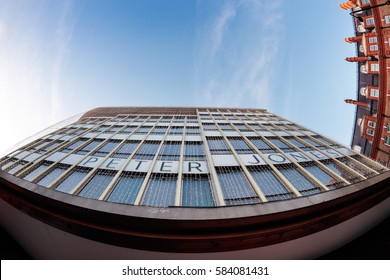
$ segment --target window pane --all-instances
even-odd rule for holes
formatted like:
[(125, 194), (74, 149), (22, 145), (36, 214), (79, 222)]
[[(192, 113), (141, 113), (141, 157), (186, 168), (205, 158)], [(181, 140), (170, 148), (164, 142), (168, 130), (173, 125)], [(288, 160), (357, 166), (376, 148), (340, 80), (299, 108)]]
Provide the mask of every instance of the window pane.
[(323, 184), (331, 189), (333, 189), (335, 186), (340, 184), (341, 183), (336, 181), (336, 180), (323, 170), (313, 163), (301, 163), (302, 166), (310, 173), (315, 177)]
[(127, 142), (122, 145), (114, 155), (113, 153), (113, 157), (120, 158), (128, 158), (133, 151), (134, 153), (134, 151), (139, 144), (140, 142), (135, 141), (133, 142)]
[(95, 199), (98, 199), (108, 185), (112, 180), (116, 172), (98, 171), (90, 180), (85, 186), (79, 194), (79, 196)]
[(217, 174), (223, 193), (225, 201), (227, 205), (250, 204), (259, 202), (256, 194), (249, 183), (249, 182), (242, 172), (241, 170), (236, 170), (232, 169), (232, 170), (222, 172), (218, 170)]
[(38, 184), (46, 187), (51, 184), (54, 180), (60, 177), (68, 168), (68, 166), (64, 166), (60, 165), (51, 170), (50, 172), (39, 181), (36, 183)]
[(242, 154), (246, 154), (251, 153), (253, 152), (249, 146), (246, 143), (243, 139), (239, 138), (229, 138), (229, 141), (237, 153)]
[(156, 175), (150, 179), (146, 192), (141, 204), (143, 205), (160, 207), (164, 207), (173, 206), (174, 204), (176, 188), (176, 181), (177, 181), (176, 177), (164, 177), (164, 175)]
[(155, 156), (160, 144), (161, 143), (151, 142), (145, 142), (142, 146), (138, 151), (134, 157), (134, 158), (143, 159), (153, 159), (154, 155)]
[(30, 181), (36, 177), (38, 175), (44, 172), (51, 163), (47, 162), (43, 162), (43, 163), (39, 165), (39, 166), (34, 169), (30, 171), (25, 175), (23, 179)]
[(141, 186), (144, 180), (144, 176), (137, 176), (125, 173), (121, 175), (121, 176), (115, 187), (107, 200), (111, 202), (114, 202), (128, 204), (134, 204), (135, 200), (137, 196)]
[(279, 180), (276, 176), (270, 169), (265, 167), (263, 168), (250, 168), (250, 172), (253, 178), (261, 189), (268, 200), (273, 201), (273, 200), (288, 199), (294, 197), (291, 193)]
[(185, 156), (185, 160), (198, 160), (204, 157), (205, 153), (204, 152), (204, 148), (202, 143), (200, 142), (186, 142), (185, 144), (185, 148), (184, 152)]
[(211, 154), (231, 154), (230, 150), (225, 142), (222, 138), (214, 138), (212, 139), (208, 138), (207, 140), (210, 150)]
[(284, 151), (285, 152), (293, 152), (294, 150), (294, 149), (290, 147), (279, 139), (275, 138), (268, 138), (269, 141), (277, 147)]
[(89, 171), (89, 169), (81, 169), (73, 171), (70, 175), (69, 174), (66, 178), (66, 179), (61, 182), (56, 188), (56, 190), (63, 192), (70, 193), (75, 186), (82, 181), (88, 173)]
[(164, 160), (179, 160), (181, 147), (181, 143), (179, 142), (167, 142), (163, 144), (160, 154), (159, 159)]
[(116, 147), (119, 143), (119, 141), (110, 141), (106, 143), (94, 153), (95, 156), (99, 156), (103, 157), (107, 155), (116, 148)]
[(71, 151), (72, 151), (80, 146), (86, 142), (86, 139), (82, 139), (78, 140), (72, 144), (71, 144), (67, 147), (60, 151), (63, 152), (67, 152), (67, 153)]
[(75, 153), (78, 154), (84, 155), (88, 153), (97, 147), (102, 141), (103, 140), (93, 140), (92, 142), (88, 144), (84, 147), (80, 149), (80, 150)]
[(253, 137), (255, 138), (249, 138), (252, 143), (261, 151), (264, 153), (270, 153), (275, 151), (261, 139), (257, 137)]
[(182, 204), (183, 206), (202, 207), (208, 207), (214, 205), (212, 195), (210, 188), (210, 184), (208, 178), (204, 176), (185, 176), (183, 179), (183, 191)]
[(304, 195), (308, 195), (318, 193), (321, 191), (320, 188), (313, 183), (308, 179), (298, 170), (292, 166), (281, 166), (280, 165), (279, 170), (292, 184), (300, 193)]
[(361, 181), (360, 177), (358, 177), (352, 173), (345, 169), (341, 166), (337, 164), (332, 160), (323, 160), (325, 161), (321, 161), (321, 162), (335, 173), (341, 177), (345, 178), (347, 180), (352, 183), (355, 183)]

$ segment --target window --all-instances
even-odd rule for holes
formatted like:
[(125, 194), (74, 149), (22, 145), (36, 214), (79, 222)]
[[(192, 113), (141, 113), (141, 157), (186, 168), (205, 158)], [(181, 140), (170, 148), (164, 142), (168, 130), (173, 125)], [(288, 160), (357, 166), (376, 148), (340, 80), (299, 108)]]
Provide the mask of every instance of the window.
[(282, 184), (276, 176), (270, 169), (269, 167), (255, 167), (257, 168), (250, 167), (249, 169), (251, 174), (253, 178), (261, 189), (265, 196), (266, 196), (267, 200), (272, 201), (284, 199), (288, 199), (293, 197), (292, 193)]
[(111, 127), (108, 131), (105, 132), (110, 133), (114, 133), (118, 131), (124, 127), (121, 126), (115, 126)]
[(201, 142), (187, 142), (185, 143), (184, 156), (186, 157), (183, 159), (189, 161), (194, 160), (202, 160), (205, 154), (204, 151), (203, 143)]
[(159, 142), (144, 142), (144, 143), (134, 156), (134, 158), (141, 159), (153, 159), (156, 154), (160, 144)]
[(210, 186), (210, 182), (207, 176), (193, 175), (187, 175), (183, 177), (183, 186), (182, 201), (182, 205), (188, 207), (210, 207), (214, 205), (211, 191)]
[(329, 188), (332, 189), (334, 189), (334, 185), (339, 184), (335, 179), (323, 170), (318, 166), (313, 163), (300, 163), (305, 169), (315, 177), (323, 184)]
[(367, 134), (373, 136), (374, 134), (374, 130), (369, 128), (367, 128), (366, 131)]
[(321, 146), (323, 145), (318, 143), (306, 136), (302, 136), (304, 137), (298, 137), (303, 140), (308, 144), (313, 146), (319, 149), (324, 149), (327, 147)]
[(182, 142), (165, 142), (161, 149), (159, 159), (162, 160), (169, 160), (178, 161), (180, 157), (181, 143)]
[(366, 26), (373, 25), (374, 25), (374, 18), (372, 17), (368, 18), (366, 18), (365, 22)]
[(251, 137), (250, 140), (258, 149), (259, 150), (263, 153), (270, 153), (275, 151), (260, 138), (258, 137)]
[(107, 200), (107, 201), (120, 203), (127, 204), (134, 204), (134, 203), (139, 192), (141, 186), (144, 180), (144, 176), (135, 175), (130, 173), (125, 172), (120, 175), (120, 177), (113, 190)]
[(229, 138), (229, 141), (230, 143), (233, 147), (235, 151), (239, 154), (249, 154), (253, 153), (252, 149), (250, 148), (244, 140), (245, 139), (239, 138)]
[(165, 134), (168, 128), (167, 126), (158, 126), (156, 127), (152, 130), (151, 134)]
[(121, 146), (115, 154), (113, 154), (113, 157), (118, 158), (128, 158), (134, 151), (139, 144), (141, 142), (137, 141), (127, 141)]
[(390, 24), (390, 15), (386, 15), (384, 18), (386, 24)]
[(79, 147), (87, 141), (87, 139), (82, 139), (78, 140), (69, 145), (65, 148), (61, 150), (61, 152), (68, 153)]
[(23, 167), (27, 164), (27, 163), (28, 162), (22, 160), (18, 161), (19, 162), (13, 164), (9, 167), (8, 168), (7, 173), (11, 174), (15, 174), (17, 172)]
[(224, 140), (221, 138), (217, 138), (207, 138), (208, 146), (209, 144), (210, 151), (212, 155), (225, 154), (231, 154), (231, 152)]
[(252, 130), (250, 129), (246, 126), (243, 124), (236, 124), (236, 126), (235, 124), (236, 128), (242, 132), (247, 132)]
[(151, 127), (144, 126), (142, 127), (141, 127), (134, 133), (139, 134), (146, 134), (150, 131)]
[(160, 207), (168, 207), (174, 205), (176, 189), (176, 183), (177, 179), (176, 176), (172, 176), (168, 177), (164, 174), (155, 174), (151, 178), (149, 182), (143, 199), (141, 203), (142, 205)]
[(284, 175), (301, 194), (305, 195), (309, 195), (317, 193), (319, 193), (321, 189), (308, 179), (297, 169), (292, 165), (285, 165), (283, 166), (278, 166), (279, 171)]
[(175, 127), (171, 127), (169, 131), (169, 134), (174, 135), (181, 135), (183, 132), (183, 127), (179, 126), (181, 127), (177, 126), (178, 127), (173, 126)]
[(69, 167), (68, 165), (59, 165), (54, 168), (37, 182), (37, 184), (47, 187), (48, 186), (56, 179), (60, 177)]
[(39, 153), (44, 153), (46, 152), (55, 150), (55, 148), (56, 148), (63, 142), (54, 141), (56, 142), (52, 142), (41, 149), (42, 150), (36, 151)]
[(90, 170), (90, 169), (83, 168), (79, 168), (70, 173), (56, 188), (56, 190), (67, 193), (70, 193), (74, 187), (84, 179)]
[(376, 122), (372, 121), (368, 121), (368, 126), (375, 128), (376, 126)]
[(291, 137), (286, 137), (285, 139), (291, 143), (293, 145), (305, 151), (308, 150), (310, 150), (310, 147), (306, 145), (303, 143), (302, 143), (296, 139)]
[(390, 124), (387, 124), (386, 131), (389, 132), (390, 132)]
[(110, 140), (97, 150), (94, 154), (94, 156), (103, 157), (105, 157), (116, 148), (119, 143), (119, 141), (114, 141)]
[(369, 43), (372, 44), (373, 43), (377, 43), (377, 37), (370, 37), (369, 39)]
[(76, 154), (84, 155), (88, 153), (97, 147), (102, 141), (103, 140), (94, 140), (76, 152)]
[(390, 137), (386, 136), (384, 142), (386, 145), (390, 145)]
[(354, 183), (361, 181), (362, 180), (358, 177), (357, 177), (339, 164), (337, 164), (337, 162), (330, 159), (321, 161), (323, 164), (339, 176), (344, 178), (348, 180), (349, 182)]
[(98, 199), (112, 180), (116, 172), (104, 170), (99, 170), (98, 172), (93, 175), (93, 176), (84, 187), (79, 194), (79, 196), (80, 196), (93, 199)]
[(378, 49), (378, 45), (370, 45), (369, 49), (371, 50), (369, 51), (377, 51)]
[(50, 167), (51, 162), (44, 161), (43, 163), (39, 164), (40, 165), (31, 170), (27, 173), (24, 175), (23, 179), (30, 181), (32, 181), (34, 178), (40, 174), (41, 174), (46, 170), (49, 165)]
[(213, 130), (218, 131), (218, 129), (216, 125), (211, 123), (205, 123), (201, 124), (203, 125), (204, 130), (209, 131), (209, 130)]
[(292, 152), (296, 151), (294, 149), (290, 147), (279, 139), (275, 138), (268, 138), (269, 141), (276, 146), (285, 152)]
[(129, 133), (133, 132), (136, 127), (134, 126), (130, 126), (126, 127), (123, 131), (120, 132), (122, 133), (131, 134)]
[(189, 135), (200, 135), (199, 128), (200, 127), (196, 127), (188, 126), (190, 127), (186, 127), (186, 134)]
[(379, 89), (370, 89), (369, 95), (372, 97), (379, 97)]
[(217, 174), (222, 190), (226, 204), (230, 205), (251, 204), (260, 202), (256, 194), (252, 188), (249, 182), (240, 169), (234, 169), (226, 170), (226, 168), (221, 169), (217, 170)]
[(379, 64), (377, 63), (374, 63), (370, 64), (370, 71), (379, 71)]
[(232, 131), (234, 130), (232, 126), (229, 124), (219, 124), (220, 128), (224, 131)]

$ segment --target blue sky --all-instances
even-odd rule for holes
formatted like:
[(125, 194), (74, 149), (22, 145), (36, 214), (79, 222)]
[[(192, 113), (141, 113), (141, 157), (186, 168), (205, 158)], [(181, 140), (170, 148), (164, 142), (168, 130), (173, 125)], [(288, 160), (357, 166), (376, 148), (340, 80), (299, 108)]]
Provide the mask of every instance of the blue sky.
[(337, 6), (343, 1), (275, 0), (110, 0), (1, 0), (0, 5), (0, 106), (1, 129), (0, 152), (21, 140), (61, 120), (99, 106), (216, 106), (265, 108), (276, 114), (301, 124), (346, 145), (350, 143), (355, 108), (342, 100), (356, 97), (356, 65), (345, 61), (344, 57), (355, 56), (355, 47), (344, 42), (345, 37), (353, 36), (352, 20), (347, 11), (342, 10)]

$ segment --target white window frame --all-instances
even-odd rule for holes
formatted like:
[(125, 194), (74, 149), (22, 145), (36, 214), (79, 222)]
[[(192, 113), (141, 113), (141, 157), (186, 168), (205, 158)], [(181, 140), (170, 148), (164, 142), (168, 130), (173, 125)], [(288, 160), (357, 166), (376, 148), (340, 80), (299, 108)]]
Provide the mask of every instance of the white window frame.
[(378, 45), (370, 45), (369, 49), (371, 50), (369, 51), (378, 51)]
[(370, 18), (366, 18), (365, 22), (366, 26), (375, 25), (375, 22), (373, 17), (368, 17)]
[(385, 16), (384, 17), (385, 24), (390, 24), (390, 15), (387, 15)]
[(379, 63), (373, 63), (371, 64), (370, 65), (370, 71), (374, 71), (372, 72), (376, 71), (374, 72), (379, 72)]
[(367, 128), (366, 130), (366, 134), (371, 135), (369, 136), (374, 136), (375, 131), (373, 130), (375, 129)]
[(390, 137), (386, 136), (385, 135), (384, 143), (385, 145), (389, 145), (390, 147)]
[(386, 132), (390, 132), (390, 124), (387, 124), (386, 131)]
[(368, 126), (374, 128), (376, 127), (376, 122), (372, 121), (368, 121)]
[(379, 89), (371, 88), (369, 92), (369, 95), (372, 97), (379, 97)]
[(370, 45), (372, 43), (377, 43), (377, 37), (370, 37), (369, 40)]
[(363, 5), (368, 4), (370, 4), (370, 0), (361, 0), (361, 4)]

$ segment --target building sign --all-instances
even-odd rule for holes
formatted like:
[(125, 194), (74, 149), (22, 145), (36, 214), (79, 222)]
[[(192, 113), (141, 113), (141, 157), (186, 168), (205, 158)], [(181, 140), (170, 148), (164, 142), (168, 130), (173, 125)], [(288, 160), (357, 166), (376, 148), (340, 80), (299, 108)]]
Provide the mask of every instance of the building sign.
[[(133, 159), (129, 160), (118, 158), (107, 158), (92, 156), (85, 157), (82, 155), (72, 154), (68, 155), (64, 153), (56, 152), (46, 160), (60, 160), (60, 162), (66, 164), (92, 168), (97, 168), (111, 170), (122, 170), (132, 172), (147, 172), (152, 168), (152, 173), (179, 173), (180, 161), (169, 161), (157, 160), (152, 167), (153, 160)], [(306, 162), (316, 160), (323, 160), (331, 158), (336, 158), (343, 157), (342, 153), (349, 155), (355, 154), (344, 147), (338, 149), (327, 149), (319, 151), (313, 150), (302, 152), (279, 153), (263, 154), (242, 154), (238, 155), (245, 166), (267, 165), (271, 164), (275, 165), (282, 164), (287, 164), (293, 162)], [(182, 168), (183, 174), (205, 174), (209, 173), (208, 167), (206, 161), (184, 161)], [(213, 155), (212, 157), (214, 166), (239, 166), (239, 163), (233, 155)]]

